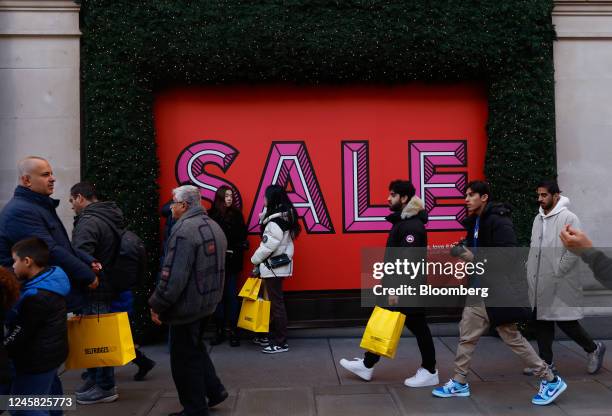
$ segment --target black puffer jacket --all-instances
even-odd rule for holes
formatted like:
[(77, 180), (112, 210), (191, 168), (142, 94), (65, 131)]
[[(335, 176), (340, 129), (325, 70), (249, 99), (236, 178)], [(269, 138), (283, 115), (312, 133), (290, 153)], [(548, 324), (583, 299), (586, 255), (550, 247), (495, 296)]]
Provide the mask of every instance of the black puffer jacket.
[[(512, 209), (510, 205), (503, 203), (488, 203), (480, 218), (479, 230), (476, 250), (474, 250), (475, 243), (474, 238), (475, 225), (477, 217), (471, 216), (465, 219), (463, 224), (467, 231), (466, 241), (468, 247), (477, 252), (475, 261), (479, 261), (486, 253), (491, 253), (495, 258), (489, 259), (484, 279), (497, 277), (499, 280), (502, 273), (506, 276), (511, 273), (510, 269), (514, 269), (516, 265), (507, 263), (508, 257), (499, 257), (505, 254), (499, 250), (494, 250), (486, 248), (517, 247), (518, 242), (511, 218)], [(487, 307), (487, 312), (492, 326), (530, 320), (530, 308), (520, 306), (514, 307)], [(517, 306), (527, 303), (517, 300)], [(489, 283), (489, 287), (500, 287)]]
[(21, 297), (16, 306), (12, 309), (7, 318), (8, 333), (4, 339), (4, 344), (8, 351), (17, 371), (30, 374), (46, 372), (58, 367), (65, 361), (68, 353), (67, 326), (66, 316), (67, 312), (65, 298), (70, 289), (68, 278), (60, 267), (51, 267), (24, 284)]
[[(395, 262), (398, 257), (401, 261), (405, 259), (413, 263), (417, 263), (427, 259), (427, 232), (425, 226), (428, 221), (428, 215), (422, 200), (414, 196), (400, 212), (395, 212), (387, 216), (386, 220), (393, 224), (392, 228), (389, 233), (386, 245), (385, 262)], [(426, 282), (426, 275), (422, 274), (413, 278), (392, 275), (384, 277), (382, 283), (384, 287), (398, 287), (403, 284), (415, 287)], [(391, 308), (407, 314), (425, 313), (420, 303), (421, 297), (410, 297), (411, 307), (397, 307)], [(384, 307), (388, 307), (388, 298), (385, 296), (378, 300), (378, 304)], [(409, 297), (400, 297), (400, 303)], [(394, 249), (405, 248), (411, 250), (392, 250)]]
[(91, 292), (90, 300), (109, 302), (115, 299), (118, 295), (113, 290), (104, 274), (104, 269), (109, 269), (115, 260), (120, 242), (117, 232), (124, 228), (124, 217), (122, 212), (113, 201), (94, 202), (89, 205), (75, 218), (72, 236), (72, 243), (75, 248), (85, 252), (93, 257), (102, 264), (103, 270), (100, 276), (100, 284), (96, 290)]
[(228, 252), (226, 258), (226, 278), (231, 273), (239, 273), (243, 268), (243, 255), (246, 247), (245, 243), (247, 235), (247, 230), (242, 213), (237, 209), (231, 209), (224, 215), (213, 207), (208, 212), (211, 219), (212, 219), (220, 225), (227, 239), (228, 249), (231, 253)]

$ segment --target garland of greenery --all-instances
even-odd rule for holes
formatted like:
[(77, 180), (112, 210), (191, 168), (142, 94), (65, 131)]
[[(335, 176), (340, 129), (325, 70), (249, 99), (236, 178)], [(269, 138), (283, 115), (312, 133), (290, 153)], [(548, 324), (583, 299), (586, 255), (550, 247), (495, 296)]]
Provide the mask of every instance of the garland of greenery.
[(399, 84), (413, 81), (444, 82), (483, 80), (487, 83), (489, 98), (488, 146), (485, 171), (496, 199), (510, 202), (515, 208), (513, 216), (521, 243), (528, 242), (534, 209), (533, 188), (540, 178), (553, 177), (556, 173), (552, 44), (555, 35), (551, 19), (553, 0), (450, 0), (446, 1), (306, 0), (199, 1), (181, 0), (83, 0), (81, 12), (82, 47), (83, 165), (84, 177), (95, 182), (100, 192), (120, 203), (132, 228), (145, 240), (152, 254), (152, 267), (158, 254), (159, 224), (157, 183), (158, 167), (154, 137), (152, 104), (154, 91), (174, 85), (204, 85), (284, 82), (303, 85), (364, 83), (373, 84)]

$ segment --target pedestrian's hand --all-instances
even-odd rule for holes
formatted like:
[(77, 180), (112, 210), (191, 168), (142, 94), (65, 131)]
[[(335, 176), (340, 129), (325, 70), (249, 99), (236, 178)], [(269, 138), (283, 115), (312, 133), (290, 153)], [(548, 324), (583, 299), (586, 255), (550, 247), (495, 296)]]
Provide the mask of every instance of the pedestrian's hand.
[(570, 225), (566, 224), (562, 230), (560, 234), (560, 238), (564, 246), (569, 250), (574, 253), (579, 254), (584, 250), (593, 246), (592, 242), (585, 233), (579, 230), (574, 228)]
[(151, 309), (150, 310), (150, 311), (152, 322), (156, 324), (157, 325), (162, 325), (162, 323), (160, 319), (159, 320), (159, 315), (156, 313)]
[(93, 261), (91, 264), (91, 268), (94, 273), (97, 274), (102, 270), (102, 265), (101, 263), (97, 261)]
[(388, 298), (388, 302), (389, 306), (397, 306), (399, 303), (399, 296), (393, 295), (389, 295)]
[(99, 279), (96, 275), (94, 281), (90, 284), (87, 286), (91, 289), (97, 289), (99, 285)]

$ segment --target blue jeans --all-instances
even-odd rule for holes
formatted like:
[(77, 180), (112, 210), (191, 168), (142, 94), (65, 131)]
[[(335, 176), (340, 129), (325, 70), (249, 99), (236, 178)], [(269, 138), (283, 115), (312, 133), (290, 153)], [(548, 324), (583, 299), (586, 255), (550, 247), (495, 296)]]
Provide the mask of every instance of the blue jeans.
[[(11, 386), (11, 390), (10, 394), (13, 396), (20, 395), (63, 395), (63, 390), (61, 382), (57, 374), (57, 368), (44, 373), (32, 374), (21, 373), (17, 372)], [(63, 414), (62, 410), (28, 410), (26, 411), (11, 411), (10, 414), (15, 416), (19, 415), (36, 416), (60, 416)]]
[[(98, 368), (91, 368), (87, 369), (88, 376), (88, 381), (95, 382), (101, 389), (109, 390), (116, 386), (115, 385), (114, 367), (100, 367)], [(86, 307), (83, 313), (86, 315), (93, 315), (111, 313), (111, 305), (103, 302), (93, 302)]]

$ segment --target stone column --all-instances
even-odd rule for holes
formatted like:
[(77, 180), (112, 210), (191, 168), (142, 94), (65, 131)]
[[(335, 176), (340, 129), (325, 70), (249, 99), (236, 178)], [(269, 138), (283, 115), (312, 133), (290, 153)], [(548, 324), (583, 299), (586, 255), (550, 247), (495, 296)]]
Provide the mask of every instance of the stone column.
[(52, 197), (62, 200), (58, 213), (69, 231), (72, 227), (73, 215), (68, 203), (69, 187), (80, 180), (80, 98), (79, 67), (80, 53), (79, 6), (73, 1), (37, 0), (0, 0), (0, 209), (10, 199), (17, 181), (16, 161), (27, 155), (43, 156), (49, 160), (57, 177), (56, 190)]
[[(595, 244), (604, 247), (612, 247), (612, 1), (592, 0), (556, 0), (553, 17), (558, 39), (554, 44), (557, 162), (560, 188), (571, 201), (573, 210), (580, 218), (583, 228), (592, 238)], [(612, 305), (612, 291), (602, 290), (600, 285), (593, 280), (585, 285), (585, 294), (604, 306)], [(612, 314), (612, 308), (587, 308), (587, 314)]]

